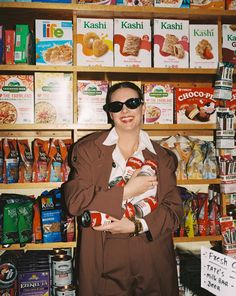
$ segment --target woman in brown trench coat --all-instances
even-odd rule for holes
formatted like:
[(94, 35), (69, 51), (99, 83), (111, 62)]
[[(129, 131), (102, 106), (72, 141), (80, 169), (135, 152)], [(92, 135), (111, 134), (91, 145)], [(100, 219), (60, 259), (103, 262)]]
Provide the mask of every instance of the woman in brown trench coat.
[[(150, 140), (148, 134), (141, 130), (141, 126), (145, 109), (142, 92), (135, 84), (128, 82), (123, 82), (110, 87), (107, 96), (107, 102), (104, 108), (108, 113), (114, 125), (110, 131), (98, 132), (81, 139), (74, 145), (71, 157), (71, 161), (73, 169), (73, 177), (63, 185), (65, 200), (69, 211), (72, 215), (79, 216), (86, 210), (97, 211), (109, 214), (112, 222), (104, 225), (82, 229), (79, 245), (79, 266), (78, 283), (80, 296), (178, 296), (178, 291), (176, 263), (172, 238), (173, 232), (178, 226), (183, 213), (181, 200), (177, 189), (175, 172), (177, 165), (176, 155)], [(110, 181), (124, 172), (127, 159), (132, 156), (137, 156), (144, 159), (154, 160), (158, 163), (157, 176), (138, 176), (139, 169), (135, 171), (125, 186), (108, 186)], [(143, 218), (134, 221), (124, 217), (124, 204), (128, 201), (132, 201), (133, 197), (143, 194), (149, 190), (154, 190), (158, 203), (158, 207)]]

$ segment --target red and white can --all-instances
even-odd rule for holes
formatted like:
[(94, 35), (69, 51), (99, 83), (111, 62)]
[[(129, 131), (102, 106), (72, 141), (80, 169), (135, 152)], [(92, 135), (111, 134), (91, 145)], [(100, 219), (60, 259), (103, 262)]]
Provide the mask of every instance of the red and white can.
[(126, 209), (124, 215), (125, 217), (129, 219), (135, 216), (135, 209), (134, 205), (130, 202), (126, 203)]
[(97, 226), (104, 225), (111, 223), (111, 220), (108, 218), (111, 217), (107, 214), (99, 212), (94, 211), (90, 211), (91, 221), (91, 227)]
[(136, 169), (140, 169), (142, 167), (143, 163), (141, 160), (135, 157), (130, 157), (127, 161), (124, 175), (123, 177), (126, 182), (129, 180)]
[(141, 170), (139, 174), (139, 175), (146, 176), (153, 176), (157, 174), (157, 162), (153, 160), (145, 160), (144, 164), (142, 165)]
[(157, 208), (158, 204), (158, 202), (156, 198), (151, 196), (149, 197), (147, 197), (141, 200), (134, 205), (135, 209), (136, 216), (139, 218), (142, 218), (150, 213)]

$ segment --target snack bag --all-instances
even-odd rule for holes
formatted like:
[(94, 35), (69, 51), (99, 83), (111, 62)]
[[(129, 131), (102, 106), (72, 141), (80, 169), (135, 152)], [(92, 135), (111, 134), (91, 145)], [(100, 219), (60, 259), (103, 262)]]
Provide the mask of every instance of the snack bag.
[(50, 177), (49, 174), (49, 154), (48, 156), (49, 150), (49, 141), (45, 141), (40, 139), (35, 139), (33, 143), (34, 162), (33, 165), (33, 176), (32, 181), (35, 182), (48, 182)]
[(19, 183), (23, 183), (32, 182), (33, 166), (33, 156), (27, 139), (23, 139), (21, 140), (17, 140), (18, 147), (20, 156), (19, 171)]
[(19, 178), (18, 174), (19, 158), (19, 154), (17, 148), (17, 141), (14, 139), (7, 139), (5, 138), (3, 142), (4, 155), (5, 175), (5, 183), (17, 183)]

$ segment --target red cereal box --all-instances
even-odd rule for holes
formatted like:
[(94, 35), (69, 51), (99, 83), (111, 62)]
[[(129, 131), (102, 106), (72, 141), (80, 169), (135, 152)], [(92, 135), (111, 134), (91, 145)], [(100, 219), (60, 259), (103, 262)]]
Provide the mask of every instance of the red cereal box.
[(186, 124), (212, 124), (216, 123), (216, 100), (213, 99), (213, 95), (214, 89), (212, 88), (175, 88), (175, 98), (176, 108), (175, 113), (176, 123), (181, 124), (179, 123)]

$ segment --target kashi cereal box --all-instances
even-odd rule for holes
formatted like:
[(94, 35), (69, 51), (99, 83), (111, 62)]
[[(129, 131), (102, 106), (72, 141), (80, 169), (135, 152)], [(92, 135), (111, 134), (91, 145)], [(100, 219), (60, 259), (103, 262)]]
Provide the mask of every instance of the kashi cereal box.
[(154, 0), (116, 0), (116, 5), (129, 6), (154, 6)]
[(223, 62), (229, 62), (234, 64), (235, 66), (236, 64), (236, 24), (223, 24), (222, 27), (222, 58)]
[(154, 19), (154, 67), (159, 68), (189, 68), (189, 20), (158, 19)]
[(216, 124), (216, 106), (217, 104), (213, 97), (214, 88), (175, 88), (175, 102), (176, 110), (175, 114), (176, 118), (176, 123), (179, 124)]
[(154, 6), (156, 7), (160, 7), (177, 8), (189, 8), (190, 6), (190, 0), (154, 0)]
[(77, 33), (76, 37), (77, 47), (77, 65), (82, 66), (113, 66), (113, 19), (108, 19), (86, 18), (77, 18)]
[(34, 80), (33, 75), (0, 75), (0, 124), (28, 124), (34, 122), (34, 91), (33, 93)]
[(224, 101), (226, 102), (226, 107), (227, 107), (233, 112), (234, 116), (234, 122), (236, 125), (236, 88), (233, 88), (232, 91), (232, 96), (231, 100)]
[(224, 9), (225, 5), (225, 1), (223, 0), (190, 0), (190, 8), (205, 9)]
[(152, 38), (151, 31), (150, 20), (144, 19), (114, 19), (114, 62), (116, 67), (151, 67), (151, 42)]
[(73, 122), (73, 102), (72, 73), (42, 73), (36, 72), (35, 75), (35, 123), (42, 124), (49, 123), (47, 124), (58, 123), (68, 123), (68, 124)]
[(217, 68), (219, 56), (218, 58), (218, 26), (213, 24), (214, 25), (204, 24), (190, 24), (190, 68)]
[(146, 105), (146, 109), (144, 117), (144, 124), (173, 124), (173, 117), (174, 111), (173, 100), (174, 102), (173, 95), (173, 86), (166, 84), (149, 83), (145, 83), (143, 87), (144, 87), (144, 98)]
[(108, 92), (108, 82), (104, 81), (80, 80), (78, 83), (78, 126), (82, 125), (93, 124), (107, 124), (107, 115), (103, 108), (104, 103), (105, 105), (107, 90)]
[(36, 64), (39, 65), (45, 64), (50, 65), (71, 65), (72, 63), (73, 52), (72, 31), (72, 21), (62, 20), (41, 20), (37, 19), (35, 22), (35, 26), (36, 34), (35, 38), (36, 44)]
[(236, 10), (236, 0), (225, 0), (225, 6), (227, 10)]

